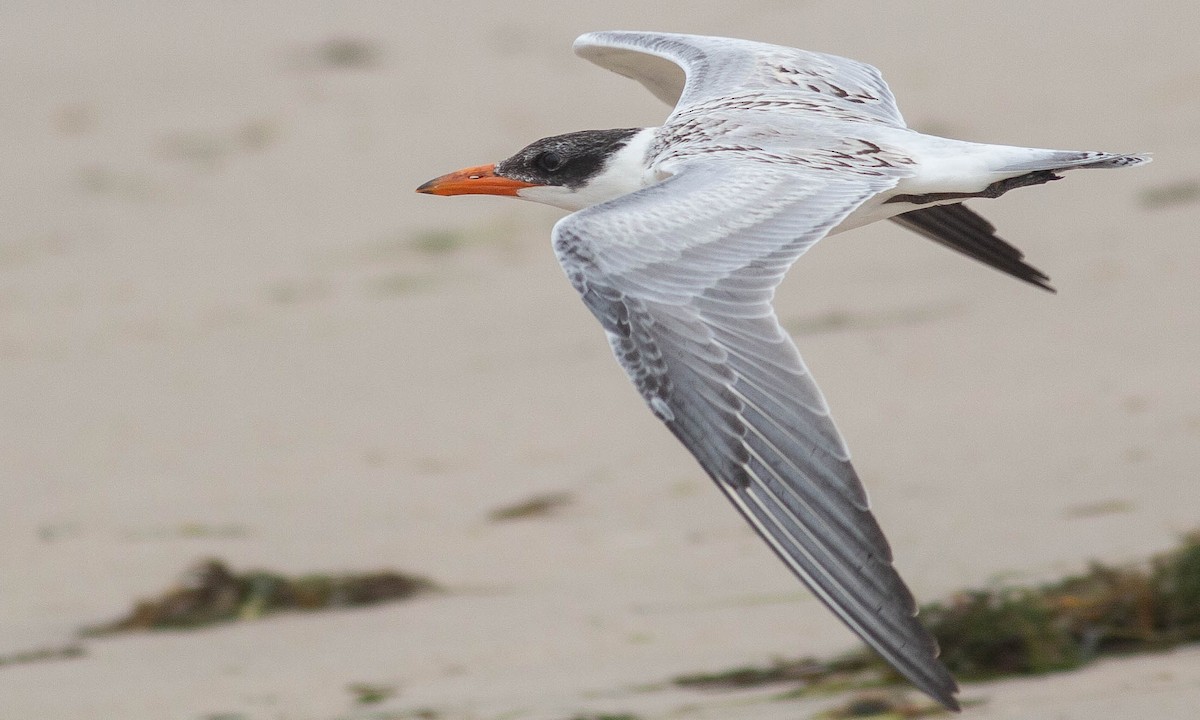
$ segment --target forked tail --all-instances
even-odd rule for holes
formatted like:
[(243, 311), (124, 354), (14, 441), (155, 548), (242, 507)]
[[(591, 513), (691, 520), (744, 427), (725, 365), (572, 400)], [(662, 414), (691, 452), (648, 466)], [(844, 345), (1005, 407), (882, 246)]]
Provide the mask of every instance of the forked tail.
[(1128, 167), (1150, 162), (1150, 155), (1040, 150), (1029, 150), (1029, 158), (1003, 166), (995, 171), (1003, 177), (977, 192), (951, 192), (896, 195), (884, 202), (903, 202), (924, 206), (895, 216), (890, 219), (911, 230), (1019, 279), (1053, 292), (1047, 275), (1024, 261), (1022, 252), (996, 235), (994, 226), (959, 202), (950, 201), (981, 197), (994, 198), (1016, 188), (1041, 184), (1061, 178), (1060, 172), (1076, 169), (1100, 169)]

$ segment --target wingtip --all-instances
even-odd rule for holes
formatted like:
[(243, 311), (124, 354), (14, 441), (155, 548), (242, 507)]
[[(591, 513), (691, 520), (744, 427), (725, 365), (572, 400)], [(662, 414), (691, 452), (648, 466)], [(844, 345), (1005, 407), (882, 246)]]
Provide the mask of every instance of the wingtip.
[(619, 30), (606, 30), (602, 31), (589, 31), (578, 36), (573, 43), (573, 48), (577, 55), (581, 50), (600, 45), (611, 43), (614, 39), (618, 39), (622, 36), (640, 34), (635, 31)]
[(901, 672), (914, 686), (947, 709), (953, 712), (961, 712), (961, 706), (956, 696), (960, 689), (956, 680), (944, 663), (939, 660), (935, 659), (925, 668), (927, 672), (923, 675), (915, 673), (911, 674)]
[(1051, 294), (1056, 294), (1058, 293), (1057, 289), (1048, 283), (1049, 277), (1044, 279), (1034, 280), (1029, 280), (1030, 283), (1046, 291)]
[[(1079, 165), (1078, 167), (1090, 169), (1108, 169), (1134, 167), (1150, 163), (1153, 159), (1151, 153), (1137, 153), (1135, 154), (1103, 154), (1104, 156), (1093, 162), (1089, 162)], [(1062, 169), (1073, 169), (1069, 167)]]
[(663, 41), (678, 40), (699, 37), (685, 34), (644, 30), (604, 30), (602, 31), (589, 31), (578, 36), (573, 43), (573, 49), (576, 54), (585, 57), (587, 52), (593, 51), (598, 48), (624, 46), (644, 50), (647, 43), (652, 45)]
[(596, 32), (588, 32), (580, 35), (574, 40), (572, 45), (573, 51), (578, 55), (582, 55), (581, 51), (594, 44), (596, 39), (600, 33)]
[(948, 710), (954, 712), (961, 712), (961, 706), (956, 696), (960, 691), (957, 681), (943, 663), (939, 660), (935, 660), (936, 670), (932, 675), (920, 679), (924, 682), (917, 683), (917, 679), (911, 676), (908, 678), (916, 687)]
[(579, 57), (595, 62), (594, 57), (603, 54), (606, 48), (610, 48), (621, 36), (631, 34), (627, 31), (591, 31), (580, 35), (574, 40), (572, 48), (574, 53)]

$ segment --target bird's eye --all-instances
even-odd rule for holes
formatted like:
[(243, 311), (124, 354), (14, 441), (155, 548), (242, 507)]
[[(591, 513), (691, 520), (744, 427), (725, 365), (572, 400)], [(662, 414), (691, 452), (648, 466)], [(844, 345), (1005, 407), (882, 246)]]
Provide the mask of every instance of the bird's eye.
[(547, 151), (539, 154), (535, 159), (535, 163), (539, 169), (548, 172), (553, 172), (561, 168), (564, 161), (560, 155), (552, 151)]

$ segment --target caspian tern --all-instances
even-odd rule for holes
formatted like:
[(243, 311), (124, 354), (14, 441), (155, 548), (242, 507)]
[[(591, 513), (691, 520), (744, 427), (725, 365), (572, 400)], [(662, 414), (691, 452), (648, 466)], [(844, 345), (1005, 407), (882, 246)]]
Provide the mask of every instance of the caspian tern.
[(972, 143), (921, 134), (908, 128), (877, 68), (841, 57), (737, 39), (644, 32), (599, 32), (582, 35), (573, 46), (579, 56), (638, 81), (675, 109), (661, 127), (584, 131), (540, 139), (504, 161), (450, 173), (422, 185), (417, 192), (439, 195), (482, 194), (513, 196), (573, 211), (553, 227), (553, 247), (570, 281), (606, 331), (613, 352), (652, 411), (679, 439), (770, 547), (827, 607), (917, 687), (955, 711), (957, 683), (938, 657), (937, 641), (917, 620), (915, 599), (892, 565), (892, 555), (825, 401), (771, 307), (774, 290), (796, 258), (824, 236), (889, 217), (901, 225), (1029, 283), (1051, 290), (1048, 279), (961, 201), (1055, 180), (1067, 169), (1128, 167), (1149, 161), (1145, 155), (1050, 150)]

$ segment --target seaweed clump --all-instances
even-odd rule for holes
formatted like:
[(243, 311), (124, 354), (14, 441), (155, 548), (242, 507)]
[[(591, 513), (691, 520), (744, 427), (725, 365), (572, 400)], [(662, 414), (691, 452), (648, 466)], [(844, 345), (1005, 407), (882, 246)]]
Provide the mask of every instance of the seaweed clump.
[(1102, 656), (1160, 650), (1200, 639), (1200, 532), (1187, 535), (1176, 549), (1154, 557), (1142, 565), (1119, 567), (1094, 562), (1085, 573), (1039, 586), (977, 590), (958, 594), (947, 603), (934, 603), (921, 608), (927, 623), (942, 647), (942, 658), (952, 672), (964, 679), (985, 679), (1007, 675), (1029, 675), (1076, 668)]
[[(1120, 567), (1094, 563), (1083, 573), (1039, 586), (1003, 587), (958, 592), (946, 602), (923, 605), (920, 613), (941, 647), (941, 660), (961, 680), (981, 680), (1014, 675), (1033, 675), (1077, 668), (1100, 657), (1168, 649), (1181, 644), (1200, 641), (1200, 530), (1185, 536), (1178, 547), (1140, 564)], [(770, 665), (742, 667), (723, 672), (682, 676), (672, 680), (676, 685), (713, 689), (747, 688), (780, 683), (800, 683), (786, 697), (864, 688), (901, 681), (898, 674), (870, 650), (863, 649), (829, 660), (806, 658), (793, 660), (775, 659)]]
[(497, 508), (489, 512), (488, 519), (494, 522), (500, 522), (544, 516), (552, 514), (559, 509), (571, 503), (571, 496), (567, 493), (547, 493), (534, 496), (518, 503)]
[(873, 718), (877, 720), (908, 720), (927, 717), (947, 715), (948, 711), (940, 705), (927, 702), (911, 702), (899, 693), (866, 692), (856, 694), (843, 703), (817, 715), (817, 720), (852, 720), (858, 718)]
[(87, 628), (82, 632), (86, 637), (138, 630), (192, 628), (217, 623), (258, 618), (268, 614), (287, 611), (308, 611), (371, 605), (403, 599), (435, 588), (434, 584), (423, 578), (390, 571), (363, 574), (287, 576), (262, 570), (236, 574), (219, 560), (209, 559), (200, 562), (187, 573), (183, 581), (157, 598), (138, 601), (128, 615), (113, 622)]
[(864, 673), (877, 674), (875, 664), (870, 662), (865, 654), (854, 653), (825, 661), (810, 657), (791, 659), (775, 658), (766, 666), (745, 666), (717, 672), (690, 674), (676, 677), (672, 681), (676, 686), (713, 690), (728, 690), (743, 689), (783, 683), (800, 683), (800, 687), (839, 685), (867, 686), (877, 683), (872, 677), (864, 677)]

